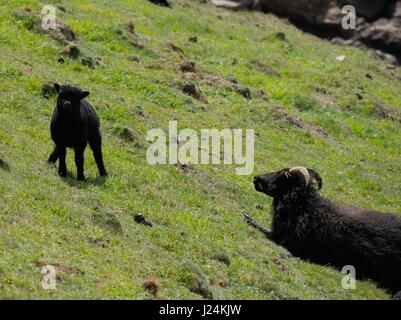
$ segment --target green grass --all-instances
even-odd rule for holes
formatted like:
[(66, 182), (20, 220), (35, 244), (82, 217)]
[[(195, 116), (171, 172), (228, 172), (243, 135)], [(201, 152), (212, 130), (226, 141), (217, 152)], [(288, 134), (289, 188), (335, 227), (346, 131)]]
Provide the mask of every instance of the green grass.
[[(38, 21), (22, 9), (29, 7), (38, 13), (44, 4), (40, 1), (0, 1), (0, 157), (9, 164), (9, 169), (0, 168), (0, 298), (78, 299), (147, 299), (153, 297), (141, 286), (146, 280), (155, 279), (161, 284), (160, 299), (193, 299), (202, 298), (195, 286), (209, 287), (203, 296), (218, 299), (384, 299), (391, 297), (371, 282), (358, 282), (356, 290), (345, 290), (341, 288), (342, 273), (331, 268), (312, 264), (293, 257), (284, 249), (267, 240), (244, 223), (241, 211), (251, 212), (255, 218), (267, 225), (271, 222), (270, 199), (254, 191), (251, 176), (236, 176), (233, 166), (213, 165), (192, 165), (185, 172), (171, 165), (151, 166), (146, 163), (146, 133), (153, 128), (167, 129), (169, 120), (177, 120), (180, 128), (255, 128), (255, 174), (303, 164), (318, 171), (324, 179), (323, 195), (340, 202), (390, 212), (401, 212), (401, 131), (399, 122), (377, 115), (378, 104), (385, 103), (399, 113), (401, 102), (400, 69), (389, 69), (385, 63), (358, 49), (333, 45), (303, 33), (287, 23), (273, 16), (250, 12), (231, 13), (196, 1), (174, 1), (173, 9), (157, 7), (144, 0), (57, 1), (67, 12), (58, 11), (58, 18), (74, 30), (83, 57), (90, 57), (100, 64), (92, 68), (82, 65), (79, 59), (65, 58), (64, 65), (57, 62), (65, 46), (34, 28)], [(88, 182), (77, 182), (72, 152), (67, 154), (71, 176), (64, 180), (58, 177), (56, 168), (45, 163), (53, 147), (49, 132), (49, 120), (56, 101), (54, 95), (48, 100), (41, 97), (41, 86), (48, 82), (72, 83), (92, 92), (88, 100), (96, 107), (102, 122), (105, 164), (110, 174), (105, 181), (98, 177), (93, 157), (87, 149), (85, 166)], [(172, 42), (183, 50), (188, 59), (195, 62), (198, 76), (191, 80), (200, 88), (209, 103), (201, 102), (182, 93), (181, 88), (186, 76), (179, 70), (182, 56), (167, 46), (166, 42)], [(254, 97), (250, 101), (220, 82), (207, 84), (199, 75), (227, 77), (234, 74), (242, 85), (255, 89), (264, 89), (270, 101)], [(56, 291), (46, 291), (41, 288), (41, 267), (46, 264), (58, 265), (59, 275)], [(313, 128), (323, 128), (327, 136), (295, 127), (281, 116), (278, 108)], [(154, 224), (153, 229), (137, 224), (132, 217), (139, 212)], [(138, 37), (119, 31), (129, 20), (134, 23)], [(230, 260), (221, 263), (215, 257), (222, 254)], [(347, 57), (342, 63), (335, 60), (339, 54)], [(129, 41), (139, 41), (144, 47), (135, 47)], [(187, 41), (192, 36), (198, 36), (197, 44)], [(129, 61), (128, 56), (137, 56), (140, 62)], [(287, 41), (277, 35), (278, 31), (285, 33)], [(255, 210), (256, 205), (264, 205), (264, 210)], [(267, 72), (255, 60), (269, 67)]]

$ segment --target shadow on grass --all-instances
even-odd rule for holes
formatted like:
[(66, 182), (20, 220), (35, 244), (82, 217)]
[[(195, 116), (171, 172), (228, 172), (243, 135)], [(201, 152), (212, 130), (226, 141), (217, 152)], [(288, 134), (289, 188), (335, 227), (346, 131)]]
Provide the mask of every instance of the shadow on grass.
[(85, 181), (78, 181), (76, 177), (72, 172), (68, 171), (67, 173), (67, 177), (63, 179), (69, 186), (79, 188), (84, 188), (86, 185), (91, 184), (96, 186), (100, 186), (104, 184), (107, 178), (107, 177), (102, 176), (98, 176), (95, 178), (88, 178), (87, 177)]
[(102, 176), (98, 176), (95, 178), (88, 178), (84, 181), (81, 181), (77, 180), (76, 175), (72, 172), (68, 170), (67, 171), (67, 177), (63, 178), (59, 177), (61, 179), (70, 186), (82, 189), (89, 184), (95, 185), (96, 186), (100, 186), (104, 184), (107, 178), (107, 177)]
[(6, 171), (10, 171), (10, 167), (8, 163), (4, 160), (1, 157), (0, 160), (0, 169), (2, 169)]

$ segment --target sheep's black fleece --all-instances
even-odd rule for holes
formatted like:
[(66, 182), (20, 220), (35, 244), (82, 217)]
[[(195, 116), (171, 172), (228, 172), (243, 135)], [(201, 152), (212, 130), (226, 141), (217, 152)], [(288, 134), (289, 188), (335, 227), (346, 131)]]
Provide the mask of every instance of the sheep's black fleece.
[(364, 210), (353, 207), (337, 205), (319, 195), (314, 187), (310, 185), (296, 188), (284, 195), (274, 198), (273, 203), (274, 214), (271, 234), (268, 238), (287, 248), (293, 255), (321, 264), (329, 264), (340, 269), (346, 265), (355, 266), (357, 278), (368, 278), (374, 280), (384, 287), (394, 292), (401, 290), (401, 218), (396, 215)]

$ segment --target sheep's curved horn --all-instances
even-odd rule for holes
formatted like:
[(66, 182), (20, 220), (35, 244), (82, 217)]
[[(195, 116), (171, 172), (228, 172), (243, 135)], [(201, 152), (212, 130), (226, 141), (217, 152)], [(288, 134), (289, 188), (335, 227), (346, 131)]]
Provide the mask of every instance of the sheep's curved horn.
[(305, 181), (305, 185), (308, 186), (311, 182), (312, 179), (309, 173), (308, 169), (307, 169), (304, 167), (294, 167), (289, 170), (290, 173), (296, 173), (300, 174), (304, 177)]
[(322, 187), (322, 179), (320, 175), (315, 171), (311, 169), (307, 169), (311, 177), (317, 181), (318, 185), (318, 186), (319, 191)]

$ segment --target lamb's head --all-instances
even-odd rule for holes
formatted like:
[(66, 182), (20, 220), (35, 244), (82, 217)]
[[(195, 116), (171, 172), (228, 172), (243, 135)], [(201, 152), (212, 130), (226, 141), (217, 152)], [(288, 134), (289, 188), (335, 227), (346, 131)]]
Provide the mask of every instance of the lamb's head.
[(322, 186), (322, 180), (319, 174), (313, 170), (302, 167), (295, 167), (293, 168), (286, 168), (279, 171), (260, 175), (255, 177), (253, 181), (257, 191), (261, 192), (273, 197), (279, 197), (286, 194), (290, 192), (296, 188), (308, 188), (315, 179), (320, 190)]
[(80, 108), (81, 100), (88, 96), (89, 92), (82, 90), (76, 87), (65, 85), (60, 85), (55, 82), (54, 87), (58, 94), (57, 107), (59, 111), (65, 114), (73, 114), (77, 112)]

